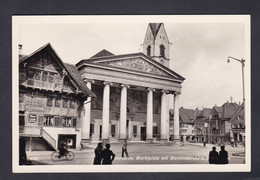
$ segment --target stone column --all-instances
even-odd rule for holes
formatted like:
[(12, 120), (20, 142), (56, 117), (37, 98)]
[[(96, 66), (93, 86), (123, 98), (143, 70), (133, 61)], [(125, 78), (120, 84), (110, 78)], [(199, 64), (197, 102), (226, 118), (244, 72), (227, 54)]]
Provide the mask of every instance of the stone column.
[(129, 88), (129, 86), (127, 85), (122, 84), (121, 87), (122, 87), (121, 91), (121, 95), (120, 112), (120, 120), (119, 139), (121, 139), (121, 140), (126, 138), (126, 129), (127, 113), (127, 88)]
[(179, 94), (181, 93), (175, 92), (174, 99), (174, 140), (178, 140), (180, 139), (179, 130)]
[(160, 131), (161, 129), (160, 134), (160, 140), (162, 141), (166, 141), (167, 139), (166, 132), (167, 134), (167, 121), (166, 117), (167, 118), (166, 106), (167, 108), (166, 92), (168, 91), (162, 90), (161, 99), (161, 123), (159, 124), (161, 124), (160, 128), (161, 126)]
[(153, 95), (154, 89), (148, 88), (147, 101), (147, 114), (146, 131), (146, 141), (150, 141), (150, 143), (153, 139)]
[[(83, 117), (82, 128), (82, 140), (90, 140), (90, 130), (91, 114), (91, 97), (88, 97), (86, 101), (85, 100), (84, 105), (85, 113)], [(91, 83), (95, 83), (94, 82), (93, 80), (86, 80), (85, 79), (86, 85), (91, 91)]]
[(109, 112), (110, 106), (110, 86), (113, 84), (109, 82), (104, 82), (103, 85), (104, 83), (103, 96), (103, 101), (102, 118), (102, 140), (108, 140), (109, 138), (109, 118), (110, 110)]

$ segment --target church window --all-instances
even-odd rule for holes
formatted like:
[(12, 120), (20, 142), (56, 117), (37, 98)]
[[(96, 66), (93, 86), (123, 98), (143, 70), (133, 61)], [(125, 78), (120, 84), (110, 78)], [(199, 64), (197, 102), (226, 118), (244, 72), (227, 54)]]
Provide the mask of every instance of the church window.
[(165, 57), (165, 47), (162, 45), (160, 45), (160, 55), (161, 57)]
[(147, 55), (150, 56), (151, 56), (151, 46), (148, 46), (147, 49)]

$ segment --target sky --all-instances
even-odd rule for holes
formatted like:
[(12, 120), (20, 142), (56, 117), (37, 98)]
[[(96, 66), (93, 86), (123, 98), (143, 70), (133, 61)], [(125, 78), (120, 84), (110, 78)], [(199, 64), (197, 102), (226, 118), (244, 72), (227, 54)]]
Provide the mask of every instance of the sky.
[(215, 105), (219, 106), (228, 101), (238, 102), (243, 100), (242, 91), (242, 75), (241, 64), (233, 59), (228, 65), (226, 57), (230, 56), (240, 59), (246, 59), (245, 68), (245, 77), (246, 99), (250, 99), (250, 52), (249, 50), (250, 40), (248, 17), (240, 16), (137, 16), (116, 16), (99, 16), (61, 17), (57, 16), (25, 17), (14, 18), (13, 24), (13, 48), (21, 44), (23, 45), (23, 54), (30, 54), (42, 46), (49, 42), (63, 61), (67, 63), (75, 64), (81, 60), (89, 58), (100, 51), (105, 49), (116, 55), (142, 52), (142, 46), (147, 28), (149, 22), (163, 22), (171, 45), (170, 50), (171, 69), (186, 79), (182, 85), (182, 90), (179, 103), (180, 107), (195, 109), (211, 108)]

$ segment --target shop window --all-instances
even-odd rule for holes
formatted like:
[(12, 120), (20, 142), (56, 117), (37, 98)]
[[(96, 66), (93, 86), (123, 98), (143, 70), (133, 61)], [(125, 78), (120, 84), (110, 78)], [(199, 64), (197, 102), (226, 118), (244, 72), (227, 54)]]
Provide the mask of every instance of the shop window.
[(68, 101), (65, 99), (63, 99), (63, 104), (62, 102), (63, 105), (62, 106), (63, 108), (67, 108), (68, 107), (67, 103), (68, 105)]
[(58, 98), (56, 98), (55, 101), (55, 107), (60, 107), (60, 101), (62, 101)]
[(44, 121), (43, 125), (46, 126), (53, 126), (54, 122), (53, 124), (53, 116), (46, 116), (44, 117)]
[(115, 137), (115, 129), (116, 125), (112, 124), (111, 127), (111, 133), (112, 137)]
[(47, 97), (47, 105), (48, 107), (52, 107), (53, 105), (53, 98), (51, 97)]

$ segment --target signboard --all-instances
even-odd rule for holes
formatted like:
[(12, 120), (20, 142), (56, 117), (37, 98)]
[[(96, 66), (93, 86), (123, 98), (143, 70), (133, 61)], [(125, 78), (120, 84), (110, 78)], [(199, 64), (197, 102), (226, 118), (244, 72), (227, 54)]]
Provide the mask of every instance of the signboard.
[(37, 121), (37, 115), (33, 114), (30, 114), (28, 120), (29, 123), (36, 123)]

